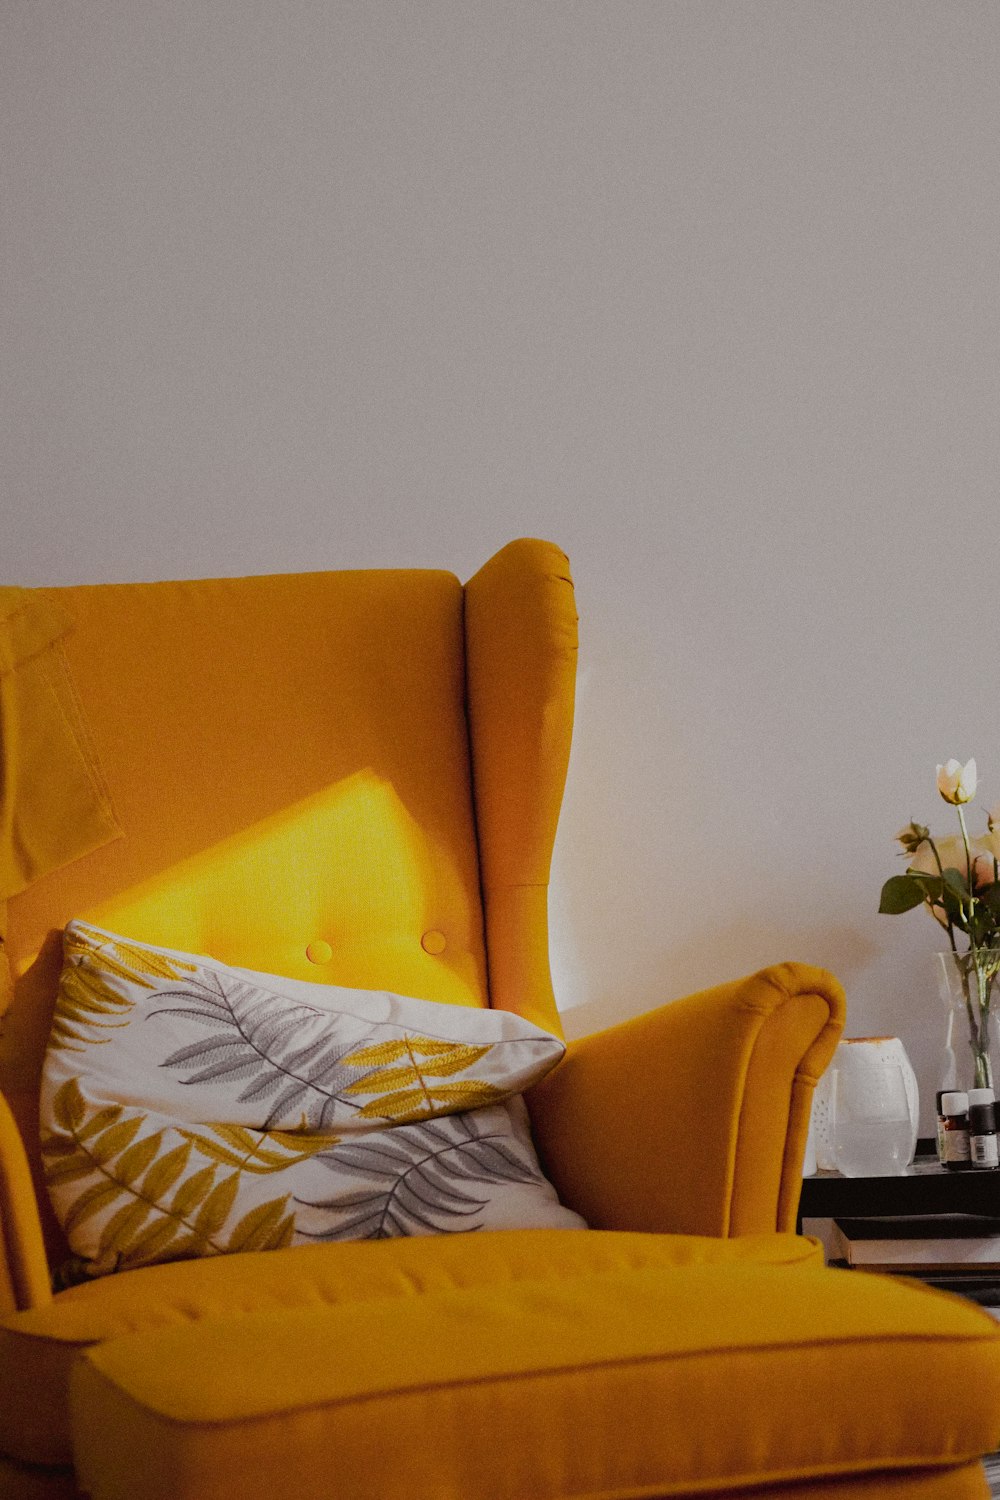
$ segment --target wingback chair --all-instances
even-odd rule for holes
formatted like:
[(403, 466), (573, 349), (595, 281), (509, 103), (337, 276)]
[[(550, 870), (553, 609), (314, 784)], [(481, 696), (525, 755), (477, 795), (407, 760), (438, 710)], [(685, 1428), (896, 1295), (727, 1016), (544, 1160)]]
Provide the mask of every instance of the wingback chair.
[(52, 1290), (67, 1249), (48, 1203), (39, 1157), (39, 1078), (57, 991), (63, 927), (78, 917), (134, 939), (281, 976), (512, 1011), (560, 1035), (547, 958), (547, 882), (570, 744), (577, 642), (573, 587), (564, 553), (544, 541), (518, 540), (494, 557), (464, 586), (447, 571), (399, 570), (8, 591), (2, 601), (4, 951), (8, 962), (0, 1085), (0, 1494), (18, 1500), (239, 1500), (251, 1493), (273, 1500), (542, 1500), (777, 1493), (789, 1500), (966, 1500), (986, 1494), (979, 1456), (1000, 1441), (1000, 1339), (990, 1318), (959, 1300), (879, 1278), (824, 1269), (817, 1245), (793, 1234), (810, 1099), (843, 1025), (843, 993), (828, 973), (791, 963), (703, 992), (576, 1043), (528, 1099), (536, 1149), (562, 1200), (589, 1229), (517, 1229), (291, 1247), (145, 1266)]

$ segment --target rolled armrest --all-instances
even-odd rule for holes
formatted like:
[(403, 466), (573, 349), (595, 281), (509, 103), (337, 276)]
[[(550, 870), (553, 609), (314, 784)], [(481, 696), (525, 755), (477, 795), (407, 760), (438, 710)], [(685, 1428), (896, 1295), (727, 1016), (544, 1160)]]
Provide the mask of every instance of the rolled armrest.
[(44, 1304), (52, 1298), (51, 1285), (37, 1203), (27, 1158), (19, 1131), (6, 1100), (0, 1094), (0, 1313)]
[(813, 1089), (835, 1049), (844, 1021), (844, 994), (837, 980), (825, 970), (786, 963), (673, 1003), (571, 1044), (562, 1064), (528, 1095), (536, 1146), (563, 1201), (596, 1228), (725, 1236), (794, 1229)]

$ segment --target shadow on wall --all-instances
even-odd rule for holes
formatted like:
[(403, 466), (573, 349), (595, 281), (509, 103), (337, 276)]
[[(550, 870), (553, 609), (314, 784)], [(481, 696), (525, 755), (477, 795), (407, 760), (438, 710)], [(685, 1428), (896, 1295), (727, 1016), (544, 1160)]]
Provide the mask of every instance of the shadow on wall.
[[(627, 989), (621, 996), (604, 995), (560, 1013), (568, 1039), (577, 1038), (602, 1030), (643, 1011), (716, 985), (728, 983), (771, 965), (794, 960), (830, 969), (846, 988), (848, 1003), (847, 1034), (851, 1034), (851, 981), (872, 962), (877, 950), (869, 938), (846, 925), (785, 932), (746, 917), (714, 930), (711, 945), (699, 940), (665, 949), (645, 966), (645, 974), (629, 973)], [(637, 1008), (635, 998), (637, 990), (645, 996), (644, 1004)]]

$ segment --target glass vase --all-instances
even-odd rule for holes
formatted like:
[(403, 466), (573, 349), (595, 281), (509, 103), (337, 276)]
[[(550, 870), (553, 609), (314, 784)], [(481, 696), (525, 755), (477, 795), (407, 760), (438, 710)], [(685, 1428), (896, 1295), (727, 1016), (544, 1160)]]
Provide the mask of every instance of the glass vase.
[(962, 953), (944, 952), (938, 954), (942, 996), (947, 1009), (943, 1087), (964, 1090), (971, 1088), (992, 1088), (994, 1084), (992, 1056), (993, 1022), (992, 1004), (994, 989), (1000, 969), (1000, 949), (990, 948)]

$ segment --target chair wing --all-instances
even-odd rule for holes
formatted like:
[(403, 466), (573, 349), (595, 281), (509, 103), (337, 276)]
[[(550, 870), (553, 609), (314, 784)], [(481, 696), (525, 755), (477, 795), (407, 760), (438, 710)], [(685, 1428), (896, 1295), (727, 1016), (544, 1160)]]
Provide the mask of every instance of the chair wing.
[(548, 952), (547, 895), (552, 851), (570, 751), (577, 663), (577, 615), (568, 559), (557, 547), (539, 540), (511, 542), (467, 583), (465, 608), (469, 711), (474, 788), (489, 961), (491, 1005), (516, 1011), (559, 1035), (561, 1028), (552, 993)]

